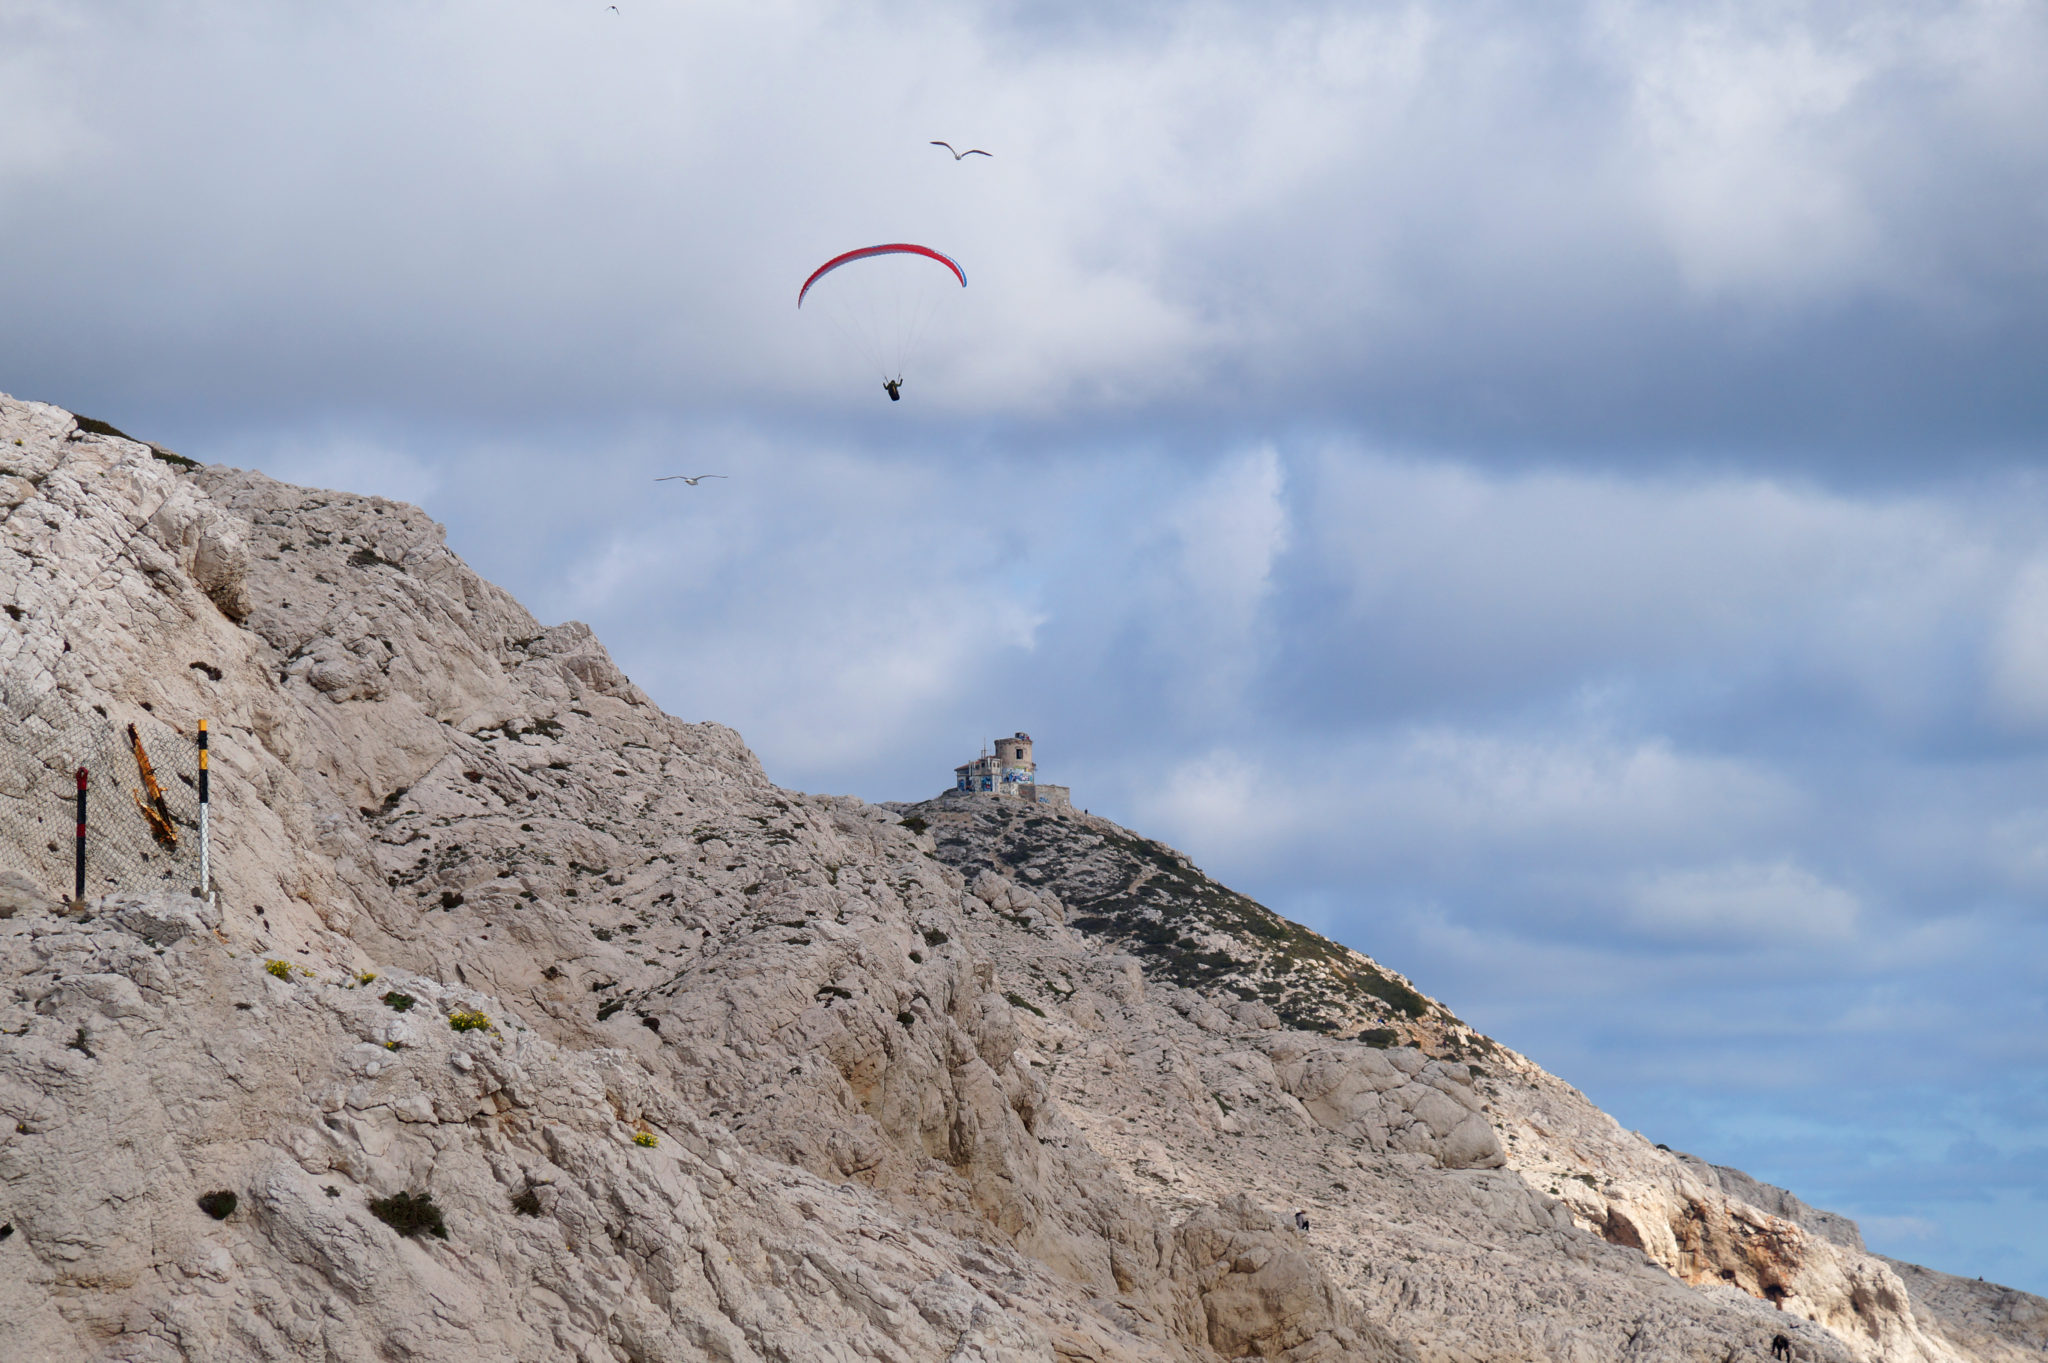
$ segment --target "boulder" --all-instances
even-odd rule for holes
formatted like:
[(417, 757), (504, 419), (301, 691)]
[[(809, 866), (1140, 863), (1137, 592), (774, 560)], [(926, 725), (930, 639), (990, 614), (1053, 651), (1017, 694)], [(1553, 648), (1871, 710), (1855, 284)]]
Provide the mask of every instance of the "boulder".
[(0, 871), (0, 918), (12, 918), (18, 913), (52, 913), (58, 906), (58, 901), (47, 895), (27, 876), (18, 871)]

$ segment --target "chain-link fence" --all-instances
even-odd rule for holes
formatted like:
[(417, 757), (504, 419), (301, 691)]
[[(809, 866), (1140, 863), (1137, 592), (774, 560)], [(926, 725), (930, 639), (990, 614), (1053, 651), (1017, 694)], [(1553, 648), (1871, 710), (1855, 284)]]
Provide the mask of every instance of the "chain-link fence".
[(71, 899), (76, 887), (78, 769), (87, 770), (84, 896), (152, 888), (188, 891), (200, 885), (199, 733), (183, 733), (145, 711), (117, 720), (95, 707), (79, 712), (60, 694), (50, 693), (28, 704), (0, 695), (0, 817), (0, 869), (18, 871), (55, 899)]

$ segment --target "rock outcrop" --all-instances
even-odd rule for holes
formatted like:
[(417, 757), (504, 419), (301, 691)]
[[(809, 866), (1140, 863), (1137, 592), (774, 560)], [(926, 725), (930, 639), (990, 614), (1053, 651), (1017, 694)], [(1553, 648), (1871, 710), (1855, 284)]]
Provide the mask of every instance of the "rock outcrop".
[(460, 562), (420, 510), (195, 464), (49, 407), (0, 399), (0, 673), (9, 710), (101, 723), (214, 721), (216, 896), (143, 886), (64, 908), (45, 845), (0, 845), (0, 1151), (0, 1356), (9, 1359), (480, 1359), (1413, 1360), (1745, 1357), (1793, 1320), (1801, 1359), (1990, 1360), (2033, 1327), (2021, 1304), (1985, 1308), (1936, 1283), (1923, 1303), (1900, 1273), (1622, 1131), (1565, 1085), (1472, 1031), (1392, 972), (1276, 918), (1109, 823), (1078, 814), (1033, 827), (1041, 855), (974, 860), (950, 819), (777, 789), (731, 730), (663, 715), (577, 623), (546, 627)]
[(1787, 1190), (1759, 1181), (1742, 1171), (1725, 1166), (1712, 1165), (1681, 1153), (1678, 1157), (1710, 1187), (1717, 1187), (1731, 1198), (1766, 1211), (1846, 1248), (1859, 1252), (1866, 1251), (1860, 1230), (1850, 1218), (1810, 1206)]
[(1888, 1258), (1883, 1260), (1906, 1286), (1922, 1329), (1944, 1340), (1963, 1355), (1993, 1363), (2034, 1363), (2048, 1356), (2048, 1299), (1977, 1279), (1963, 1278)]

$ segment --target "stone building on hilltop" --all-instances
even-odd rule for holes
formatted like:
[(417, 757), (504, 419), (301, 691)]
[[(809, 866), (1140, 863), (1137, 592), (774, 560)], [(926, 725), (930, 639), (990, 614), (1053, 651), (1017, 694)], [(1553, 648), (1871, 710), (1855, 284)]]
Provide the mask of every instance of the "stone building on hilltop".
[(993, 754), (985, 746), (981, 756), (955, 769), (955, 785), (950, 794), (985, 794), (1070, 808), (1070, 790), (1064, 786), (1038, 783), (1031, 736), (1021, 731), (995, 742)]

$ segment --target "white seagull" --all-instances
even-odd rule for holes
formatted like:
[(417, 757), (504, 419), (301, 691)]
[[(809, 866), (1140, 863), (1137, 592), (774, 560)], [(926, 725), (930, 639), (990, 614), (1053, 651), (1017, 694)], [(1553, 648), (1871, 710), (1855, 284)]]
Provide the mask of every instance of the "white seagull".
[(951, 153), (956, 161), (970, 155), (981, 155), (992, 158), (992, 153), (979, 149), (971, 149), (964, 151), (955, 151), (950, 143), (942, 140), (934, 140), (929, 144), (943, 147)]
[(671, 481), (680, 480), (691, 486), (696, 486), (703, 480), (709, 478), (726, 478), (726, 475), (699, 475), (695, 476), (673, 475), (655, 479), (654, 481)]

